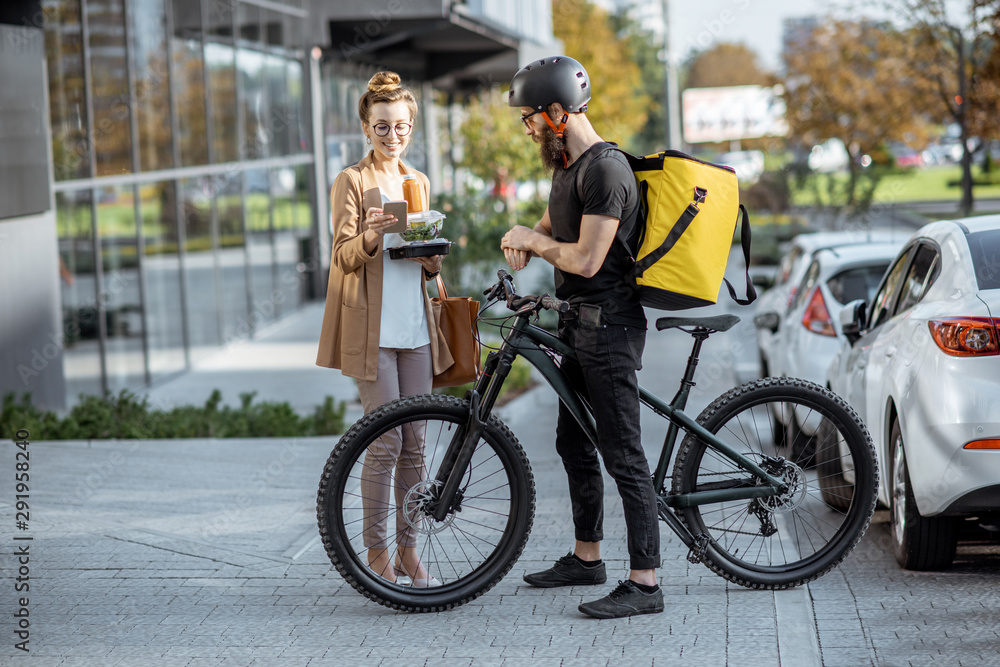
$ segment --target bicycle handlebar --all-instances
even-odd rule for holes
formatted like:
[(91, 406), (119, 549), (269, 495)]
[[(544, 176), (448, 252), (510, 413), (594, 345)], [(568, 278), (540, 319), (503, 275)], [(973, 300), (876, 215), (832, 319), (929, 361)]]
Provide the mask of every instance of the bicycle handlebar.
[(543, 309), (553, 310), (561, 314), (567, 312), (570, 308), (569, 302), (563, 301), (547, 294), (541, 295), (531, 295), (519, 296), (516, 292), (512, 278), (503, 268), (497, 271), (498, 283), (483, 292), (490, 299), (503, 297), (509, 309), (519, 314), (526, 314)]

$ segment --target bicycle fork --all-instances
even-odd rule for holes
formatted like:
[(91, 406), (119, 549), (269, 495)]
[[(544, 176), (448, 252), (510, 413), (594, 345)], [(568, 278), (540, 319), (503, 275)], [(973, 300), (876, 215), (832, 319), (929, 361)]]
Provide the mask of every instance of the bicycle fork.
[[(465, 424), (456, 431), (442, 461), (437, 477), (432, 499), (427, 503), (424, 512), (436, 521), (443, 521), (450, 513), (461, 511), (462, 493), (460, 486), (485, 428), (485, 423), (482, 418), (483, 410), (490, 411), (495, 400), (499, 388), (510, 369), (510, 360), (503, 364), (504, 355), (493, 352), (488, 357), (481, 376), (473, 389), (468, 392), (466, 396), (469, 402), (468, 418)], [(481, 398), (481, 392), (485, 392), (486, 399)]]
[(425, 509), (425, 513), (436, 521), (444, 521), (449, 513), (461, 511), (462, 494), (459, 486), (471, 461), (485, 426), (479, 415), (480, 398), (478, 392), (471, 390), (468, 420), (464, 426), (457, 430), (443, 460), (437, 480), (440, 491), (436, 493)]

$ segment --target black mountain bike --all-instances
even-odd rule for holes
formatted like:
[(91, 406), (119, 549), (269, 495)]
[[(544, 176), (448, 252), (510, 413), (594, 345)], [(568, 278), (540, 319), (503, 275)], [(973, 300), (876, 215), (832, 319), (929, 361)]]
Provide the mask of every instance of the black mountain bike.
[[(503, 318), (501, 346), (487, 356), (481, 376), (464, 399), (440, 395), (411, 396), (386, 404), (356, 422), (340, 440), (325, 465), (318, 492), (317, 513), (322, 541), (337, 571), (362, 594), (386, 606), (407, 611), (438, 611), (458, 606), (485, 593), (506, 575), (523, 551), (532, 525), (535, 502), (532, 469), (516, 436), (491, 411), (516, 356), (522, 356), (540, 372), (594, 441), (597, 435), (590, 406), (560, 371), (560, 361), (574, 352), (551, 333), (530, 323), (542, 308), (565, 312), (567, 304), (549, 296), (517, 296), (511, 277), (501, 270), (482, 310), (503, 299), (513, 314)], [(697, 318), (667, 317), (656, 319), (656, 329), (678, 328), (694, 336), (694, 345), (676, 397), (668, 404), (640, 387), (640, 401), (670, 422), (653, 476), (660, 517), (689, 548), (688, 560), (702, 563), (727, 580), (757, 589), (783, 589), (806, 583), (833, 569), (854, 549), (868, 527), (876, 503), (877, 469), (870, 433), (852, 408), (829, 390), (801, 379), (767, 378), (743, 384), (719, 396), (694, 420), (684, 412), (702, 345), (712, 333), (726, 331), (740, 321), (735, 315)], [(420, 559), (441, 585), (416, 589), (406, 578), (392, 583), (367, 567), (364, 537), (374, 517), (384, 520), (389, 539), (403, 529), (417, 534)], [(424, 468), (418, 480), (403, 481), (394, 468), (379, 463), (373, 452), (404, 436), (424, 443)], [(794, 438), (813, 438), (808, 447), (790, 441), (787, 430), (776, 430), (774, 415), (794, 411), (799, 426)], [(382, 484), (395, 500), (388, 505), (367, 497)], [(667, 472), (680, 431), (681, 439), (667, 488)], [(808, 452), (795, 459), (791, 452)]]

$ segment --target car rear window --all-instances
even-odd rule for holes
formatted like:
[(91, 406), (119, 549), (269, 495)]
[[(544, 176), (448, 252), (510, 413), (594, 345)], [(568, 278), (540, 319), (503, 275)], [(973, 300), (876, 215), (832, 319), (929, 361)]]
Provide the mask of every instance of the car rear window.
[(842, 305), (857, 299), (862, 299), (867, 302), (871, 300), (882, 276), (888, 267), (889, 261), (881, 264), (871, 266), (852, 268), (836, 274), (826, 282), (832, 296)]
[(979, 289), (983, 290), (1000, 288), (1000, 230), (989, 230), (968, 234), (967, 239), (971, 253)]

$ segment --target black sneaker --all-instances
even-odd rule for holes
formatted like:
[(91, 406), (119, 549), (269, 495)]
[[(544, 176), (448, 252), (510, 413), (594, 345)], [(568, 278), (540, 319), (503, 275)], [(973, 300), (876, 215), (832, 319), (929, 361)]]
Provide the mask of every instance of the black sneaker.
[(596, 585), (605, 583), (607, 579), (605, 566), (603, 562), (593, 566), (586, 566), (571, 553), (558, 559), (552, 567), (543, 571), (526, 575), (522, 578), (530, 585), (541, 588), (546, 588), (577, 585)]
[(660, 613), (664, 611), (663, 592), (658, 588), (654, 593), (646, 593), (641, 590), (630, 580), (620, 581), (618, 586), (607, 596), (591, 602), (585, 603), (579, 606), (579, 611), (593, 617), (603, 619), (624, 617), (643, 614)]

